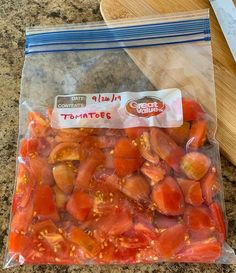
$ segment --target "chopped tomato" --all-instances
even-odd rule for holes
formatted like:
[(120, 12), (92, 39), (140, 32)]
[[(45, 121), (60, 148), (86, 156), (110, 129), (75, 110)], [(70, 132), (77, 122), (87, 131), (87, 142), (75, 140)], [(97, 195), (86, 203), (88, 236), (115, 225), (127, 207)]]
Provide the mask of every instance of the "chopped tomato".
[(125, 178), (122, 187), (122, 192), (126, 194), (129, 197), (137, 201), (140, 200), (147, 200), (149, 196), (150, 190), (150, 188), (148, 182), (140, 175), (132, 175)]
[(150, 179), (151, 179), (151, 185), (153, 185), (160, 181), (165, 177), (166, 171), (161, 165), (155, 165), (148, 162), (146, 162), (142, 165), (141, 170), (141, 172), (147, 177)]
[(96, 225), (96, 229), (101, 235), (108, 236), (106, 235), (114, 236), (119, 235), (127, 231), (131, 228), (133, 223), (132, 218), (132, 217), (128, 211), (124, 208), (119, 207), (117, 208), (113, 207), (110, 211), (110, 213), (104, 215), (99, 218), (95, 225)]
[(64, 142), (59, 144), (51, 151), (51, 152), (48, 159), (48, 162), (51, 164), (55, 163), (59, 161), (65, 161), (76, 160), (80, 160), (79, 144), (75, 142)]
[(84, 130), (84, 128), (79, 128), (81, 129), (61, 129), (57, 131), (57, 135), (55, 137), (56, 142), (80, 142), (84, 140), (89, 134), (89, 132), (88, 130)]
[(80, 221), (84, 221), (87, 217), (91, 210), (93, 206), (93, 201), (89, 195), (85, 193), (80, 191), (77, 191), (73, 193), (69, 199), (66, 206), (67, 211), (76, 219)]
[(150, 138), (150, 134), (148, 132), (144, 132), (141, 137), (138, 138), (135, 143), (137, 143), (140, 153), (145, 160), (147, 160), (147, 162), (150, 162), (154, 164), (158, 164), (160, 160), (159, 155), (151, 150)]
[(53, 174), (55, 181), (57, 185), (65, 194), (69, 194), (72, 192), (74, 185), (76, 175), (74, 171), (69, 165), (64, 163), (60, 163), (53, 168)]
[(186, 242), (188, 238), (187, 228), (183, 225), (182, 224), (178, 224), (174, 226), (167, 229), (163, 232), (161, 234), (159, 238), (158, 239), (159, 251), (162, 258), (166, 259), (170, 259), (174, 257), (177, 253), (183, 249), (186, 244)]
[(196, 207), (188, 206), (185, 211), (184, 215), (184, 219), (186, 224), (190, 229), (198, 231), (205, 230), (214, 230), (215, 226), (214, 225), (213, 218), (212, 220), (211, 214), (208, 208), (204, 206), (198, 207)]
[(59, 220), (59, 216), (57, 211), (56, 204), (54, 199), (53, 190), (48, 185), (42, 184), (40, 186), (39, 184), (35, 193), (34, 200), (34, 211), (38, 218), (41, 219), (51, 219), (55, 221)]
[(203, 145), (206, 140), (207, 136), (207, 131), (208, 127), (207, 122), (206, 120), (197, 120), (192, 123), (189, 137), (188, 146), (193, 149), (197, 149), (201, 147)]
[(173, 128), (166, 128), (165, 130), (169, 135), (178, 145), (183, 146), (185, 145), (189, 137), (190, 129), (190, 123), (188, 122), (184, 122), (182, 126)]
[(18, 208), (12, 218), (11, 225), (11, 231), (12, 231), (21, 232), (19, 231), (27, 232), (32, 220), (33, 216), (33, 204), (30, 200), (24, 208)]
[(54, 186), (53, 189), (55, 196), (55, 200), (57, 208), (60, 209), (64, 210), (66, 205), (67, 199), (68, 201), (68, 196), (66, 195), (65, 194), (63, 191), (56, 186)]
[(166, 177), (165, 179), (154, 186), (152, 193), (152, 199), (156, 206), (158, 211), (166, 215), (172, 215), (174, 216), (183, 214), (184, 210), (184, 197), (182, 192), (177, 182), (171, 177)]
[(144, 132), (148, 132), (149, 130), (149, 128), (141, 127), (135, 127), (131, 128), (127, 128), (126, 127), (125, 132), (130, 139), (135, 139), (141, 136)]
[(154, 219), (154, 223), (157, 228), (163, 230), (161, 229), (166, 229), (176, 225), (180, 223), (181, 221), (178, 217), (172, 216), (166, 216), (161, 214), (157, 214), (159, 215), (156, 215)]
[(38, 157), (34, 157), (29, 159), (29, 166), (32, 174), (36, 180), (39, 184), (45, 184), (52, 185), (54, 182), (52, 171), (52, 167), (50, 166), (45, 158)]
[(211, 160), (205, 155), (201, 153), (197, 152), (190, 152), (183, 157), (181, 161), (181, 168), (188, 178), (196, 180), (200, 180), (208, 171), (211, 164)]
[(100, 249), (99, 245), (95, 240), (82, 230), (79, 228), (75, 226), (72, 226), (67, 234), (67, 238), (72, 242), (78, 245), (84, 251), (88, 254), (92, 256), (92, 257), (97, 255), (99, 253)]
[(202, 192), (200, 182), (192, 180), (178, 178), (177, 180), (184, 194), (185, 200), (185, 202), (190, 204), (194, 206), (200, 206), (203, 202)]
[(87, 159), (82, 162), (81, 163), (79, 167), (77, 176), (76, 181), (76, 186), (79, 187), (86, 189), (87, 189), (91, 181), (92, 177), (95, 172), (96, 168), (104, 163), (105, 157), (103, 153), (99, 149), (95, 148), (91, 149), (88, 155)]
[(220, 258), (221, 254), (221, 246), (217, 241), (213, 240), (212, 241), (206, 240), (208, 241), (200, 241), (188, 246), (184, 250), (177, 254), (175, 259), (178, 261), (187, 262), (201, 262), (208, 263), (217, 261)]
[(165, 161), (176, 171), (179, 172), (180, 168), (180, 161), (184, 154), (184, 150), (175, 143), (168, 134), (165, 133), (162, 129), (156, 128), (151, 128), (150, 133), (150, 141), (152, 150), (156, 153)]
[(35, 182), (26, 165), (26, 164), (21, 163), (19, 164), (18, 165), (16, 190), (14, 198), (16, 209), (19, 207), (25, 207), (29, 201), (35, 184)]
[(207, 204), (210, 205), (213, 201), (213, 199), (218, 192), (219, 192), (221, 187), (220, 186), (219, 182), (217, 180), (217, 174), (215, 168), (212, 168), (201, 181), (202, 190), (204, 199)]
[(115, 170), (118, 176), (122, 177), (132, 173), (140, 168), (143, 162), (143, 160), (140, 154), (138, 149), (132, 142), (132, 141), (127, 138), (121, 138), (117, 143), (114, 150), (114, 164)]
[(220, 206), (217, 202), (215, 202), (211, 204), (209, 208), (210, 208), (211, 214), (213, 219), (215, 223), (215, 226), (219, 233), (219, 242), (223, 244), (225, 240), (226, 236), (226, 226), (225, 224), (223, 212)]
[(184, 98), (182, 100), (183, 111), (183, 115), (184, 121), (192, 121), (200, 119), (204, 117), (205, 113), (201, 106), (195, 101), (190, 99)]
[(93, 136), (92, 139), (93, 143), (94, 141), (94, 146), (101, 149), (110, 148), (114, 148), (114, 147), (118, 141), (119, 138), (115, 136)]
[(38, 149), (38, 139), (34, 138), (32, 139), (23, 139), (21, 143), (19, 152), (22, 157), (33, 156), (37, 153)]
[(46, 119), (41, 113), (37, 112), (29, 112), (28, 117), (29, 125), (32, 136), (36, 137), (40, 136), (44, 136), (46, 132), (46, 131), (49, 127), (49, 120)]
[(14, 232), (10, 232), (8, 240), (8, 248), (9, 252), (15, 254), (17, 253), (22, 254), (25, 249), (30, 243), (30, 239), (29, 237), (18, 232), (19, 233)]

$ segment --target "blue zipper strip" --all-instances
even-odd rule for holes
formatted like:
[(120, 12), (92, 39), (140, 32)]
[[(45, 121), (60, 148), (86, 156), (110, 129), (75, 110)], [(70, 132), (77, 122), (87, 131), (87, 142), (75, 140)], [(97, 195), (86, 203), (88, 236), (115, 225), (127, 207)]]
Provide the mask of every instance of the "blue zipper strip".
[[(111, 49), (139, 47), (189, 42), (209, 40), (210, 32), (210, 24), (209, 19), (197, 19), (195, 20), (190, 20), (141, 25), (117, 27), (106, 27), (100, 28), (95, 26), (95, 29), (61, 30), (50, 32), (26, 33), (26, 48), (25, 50), (26, 54), (49, 52), (76, 51), (95, 50), (106, 50)], [(124, 45), (110, 45), (113, 43), (117, 44), (122, 42), (127, 43)], [(172, 40), (174, 41), (165, 41), (166, 39)], [(163, 40), (157, 42), (156, 39)], [(149, 44), (152, 39), (153, 43)], [(197, 40), (196, 36), (200, 36)], [(104, 43), (104, 47), (100, 45)], [(193, 36), (192, 40), (189, 38)], [(92, 43), (93, 47), (90, 46)]]

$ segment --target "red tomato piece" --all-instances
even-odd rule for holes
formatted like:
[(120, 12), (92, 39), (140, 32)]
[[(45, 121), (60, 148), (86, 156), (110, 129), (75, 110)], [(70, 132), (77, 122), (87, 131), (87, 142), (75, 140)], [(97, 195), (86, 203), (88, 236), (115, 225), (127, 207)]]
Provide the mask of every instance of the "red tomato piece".
[(54, 181), (52, 173), (52, 167), (50, 166), (45, 158), (35, 157), (29, 159), (29, 167), (31, 172), (35, 179), (38, 183), (39, 185), (40, 183), (45, 184), (51, 185), (55, 182)]
[(143, 176), (139, 175), (135, 174), (137, 175), (132, 175), (125, 178), (124, 177), (125, 181), (123, 183), (122, 188), (122, 192), (128, 196), (129, 197), (137, 201), (143, 200), (147, 200), (149, 196), (150, 192), (150, 188), (148, 183), (144, 178)]
[(59, 144), (51, 151), (51, 152), (48, 159), (48, 162), (51, 164), (55, 163), (59, 161), (65, 161), (80, 160), (80, 148), (79, 143), (75, 142), (64, 142)]
[(91, 149), (88, 155), (87, 159), (80, 163), (76, 180), (76, 186), (86, 189), (87, 189), (91, 181), (91, 179), (97, 167), (103, 164), (105, 160), (105, 157), (103, 153), (99, 149), (95, 148)]
[(34, 211), (39, 218), (42, 219), (51, 219), (55, 221), (57, 221), (59, 220), (59, 216), (57, 211), (56, 204), (54, 199), (53, 190), (48, 185), (42, 184), (37, 187), (34, 198)]
[(202, 192), (200, 182), (192, 180), (178, 178), (177, 180), (184, 194), (185, 200), (185, 202), (190, 204), (194, 206), (200, 206), (203, 202)]
[(218, 181), (217, 180), (217, 174), (215, 168), (212, 168), (201, 181), (202, 190), (204, 199), (207, 204), (210, 205), (213, 201), (214, 196), (219, 193), (221, 187)]
[(190, 129), (190, 123), (188, 122), (184, 122), (182, 126), (174, 128), (166, 128), (165, 130), (168, 134), (178, 145), (183, 146), (185, 145), (189, 137)]
[(38, 149), (38, 139), (34, 138), (32, 139), (23, 139), (20, 146), (19, 153), (22, 157), (33, 156), (37, 153)]
[(80, 228), (73, 226), (72, 226), (67, 234), (67, 239), (79, 246), (85, 252), (93, 257), (97, 255), (99, 253), (100, 249), (99, 245), (95, 240), (82, 230)]
[(159, 229), (166, 229), (176, 225), (180, 223), (180, 219), (177, 217), (171, 216), (167, 216), (160, 214), (159, 214), (155, 216), (154, 221), (155, 226)]
[(148, 132), (149, 130), (149, 128), (141, 127), (135, 127), (131, 128), (126, 128), (125, 131), (126, 135), (131, 139), (135, 139), (141, 136), (144, 132)]
[(104, 214), (106, 215), (100, 217), (98, 221), (96, 223), (96, 229), (101, 235), (102, 236), (108, 236), (106, 235), (114, 236), (119, 235), (129, 230), (132, 226), (133, 222), (132, 217), (128, 211), (127, 209), (122, 208), (118, 207), (118, 208), (113, 207), (108, 214)]
[(183, 117), (184, 121), (191, 121), (200, 119), (204, 117), (205, 113), (201, 106), (195, 101), (190, 99), (184, 98), (182, 100), (183, 113)]
[(201, 153), (197, 152), (190, 152), (183, 157), (181, 161), (181, 168), (188, 178), (195, 180), (200, 180), (208, 171), (211, 164), (211, 160), (205, 155)]
[(28, 120), (31, 134), (36, 137), (40, 136), (44, 136), (46, 132), (46, 131), (49, 127), (50, 123), (49, 122), (41, 113), (37, 112), (29, 112), (28, 116)]
[(166, 215), (173, 215), (171, 216), (179, 215), (183, 214), (185, 205), (184, 202), (184, 197), (182, 192), (177, 182), (171, 177), (166, 177), (165, 179), (154, 186), (152, 193), (152, 199), (155, 204), (157, 208), (157, 210)]
[(158, 239), (159, 251), (162, 258), (169, 260), (169, 259), (173, 259), (176, 254), (183, 249), (186, 244), (186, 242), (188, 238), (187, 228), (183, 225), (182, 224), (178, 224), (174, 226), (169, 228), (163, 232), (161, 234)]
[(67, 211), (76, 219), (80, 221), (84, 221), (86, 219), (90, 212), (93, 206), (93, 201), (89, 195), (85, 193), (80, 191), (77, 191), (73, 193), (69, 199), (66, 206)]
[(10, 232), (8, 240), (8, 249), (9, 253), (15, 254), (20, 253), (18, 254), (23, 254), (23, 252), (30, 242), (30, 238), (27, 236), (20, 233), (12, 232)]
[(197, 149), (201, 147), (205, 142), (207, 137), (207, 133), (208, 127), (207, 121), (203, 120), (197, 120), (192, 123), (190, 132), (188, 144), (190, 148), (195, 149)]
[(165, 133), (162, 129), (156, 128), (151, 128), (150, 133), (150, 141), (152, 150), (156, 153), (165, 161), (176, 171), (179, 172), (180, 170), (180, 161), (184, 154), (184, 150), (175, 143), (168, 134)]
[(201, 241), (194, 243), (191, 245), (185, 248), (184, 250), (177, 254), (175, 259), (178, 261), (185, 262), (199, 262), (208, 263), (217, 261), (220, 258), (221, 254), (221, 246), (217, 241), (213, 240), (212, 241), (206, 240), (208, 241)]
[(201, 230), (214, 230), (215, 226), (214, 225), (213, 218), (212, 220), (211, 214), (208, 208), (204, 206), (198, 207), (196, 207), (188, 206), (185, 211), (184, 216), (184, 220), (187, 226), (192, 230), (201, 232)]
[(32, 220), (33, 216), (33, 202), (30, 200), (24, 208), (18, 208), (12, 218), (11, 225), (11, 231), (12, 231), (21, 232), (19, 231), (27, 232)]
[(140, 154), (138, 149), (132, 142), (132, 141), (127, 138), (121, 138), (117, 143), (114, 150), (114, 158), (113, 160), (116, 173), (118, 176), (122, 177), (132, 173), (140, 168), (143, 162), (143, 160)]
[(141, 170), (141, 172), (150, 179), (151, 179), (151, 185), (154, 185), (160, 181), (164, 178), (166, 174), (166, 170), (160, 165), (155, 165), (148, 162), (146, 162), (142, 165)]
[(215, 202), (209, 206), (211, 213), (213, 219), (215, 223), (215, 226), (219, 233), (219, 240), (221, 244), (223, 244), (225, 240), (226, 236), (226, 226), (225, 224), (223, 212), (219, 204)]
[(35, 182), (26, 165), (22, 163), (20, 163), (19, 165), (18, 163), (17, 178), (16, 191), (14, 197), (15, 204), (14, 202), (15, 209), (17, 209), (19, 207), (25, 207), (29, 201), (35, 184)]
[(74, 185), (76, 175), (74, 171), (69, 165), (64, 163), (61, 163), (53, 167), (53, 174), (55, 181), (57, 185), (65, 194), (69, 194), (72, 192)]

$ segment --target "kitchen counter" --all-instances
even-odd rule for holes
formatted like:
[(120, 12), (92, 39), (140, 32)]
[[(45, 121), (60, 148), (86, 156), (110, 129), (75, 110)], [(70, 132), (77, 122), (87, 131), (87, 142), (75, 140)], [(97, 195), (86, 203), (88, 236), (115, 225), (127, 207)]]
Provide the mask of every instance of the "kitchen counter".
[[(0, 234), (1, 264), (3, 262), (8, 225), (12, 194), (14, 187), (15, 165), (15, 154), (18, 130), (18, 104), (20, 85), (20, 80), (24, 57), (23, 52), (25, 37), (25, 27), (35, 25), (46, 25), (84, 22), (102, 20), (99, 10), (99, 0), (57, 0), (53, 1), (45, 0), (2, 0), (0, 8), (0, 100), (0, 190), (1, 203), (0, 212), (0, 225), (1, 229)], [(58, 273), (92, 272), (96, 273), (109, 272), (115, 273), (124, 272), (130, 273), (153, 272), (163, 272), (167, 273), (171, 272), (218, 273), (229, 273), (236, 272), (236, 266), (230, 265), (203, 265), (169, 264), (163, 263), (158, 265), (118, 266), (101, 267), (93, 266), (89, 267), (73, 266), (34, 266), (20, 267), (6, 270), (0, 269), (0, 272), (29, 273), (33, 272)], [(228, 236), (228, 242), (232, 247), (236, 248), (236, 168), (232, 165), (222, 156), (222, 168), (225, 193), (226, 211), (229, 223)]]

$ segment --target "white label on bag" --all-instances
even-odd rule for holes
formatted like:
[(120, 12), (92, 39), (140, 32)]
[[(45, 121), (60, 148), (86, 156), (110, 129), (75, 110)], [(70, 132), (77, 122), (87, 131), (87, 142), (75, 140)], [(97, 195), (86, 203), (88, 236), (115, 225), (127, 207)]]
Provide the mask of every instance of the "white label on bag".
[(156, 91), (132, 92), (110, 93), (77, 94), (69, 95), (60, 95), (56, 96), (51, 122), (51, 126), (58, 129), (63, 128), (79, 128), (83, 127), (88, 128), (116, 128), (145, 127), (151, 127), (153, 126), (166, 128), (171, 127), (180, 127), (183, 123), (182, 100), (181, 91), (175, 88)]

